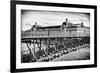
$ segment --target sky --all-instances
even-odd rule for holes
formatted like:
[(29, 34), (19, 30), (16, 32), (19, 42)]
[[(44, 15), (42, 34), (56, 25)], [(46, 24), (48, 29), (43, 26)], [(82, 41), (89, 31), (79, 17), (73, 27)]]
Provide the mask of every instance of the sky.
[(21, 19), (22, 31), (29, 30), (34, 24), (35, 26), (36, 21), (38, 25), (43, 26), (51, 26), (62, 25), (62, 23), (66, 20), (64, 19), (68, 18), (68, 22), (70, 22), (74, 24), (83, 22), (84, 24), (84, 26), (90, 26), (90, 14), (88, 13), (84, 13), (72, 12), (68, 12), (54, 11), (44, 11), (30, 10), (21, 10)]

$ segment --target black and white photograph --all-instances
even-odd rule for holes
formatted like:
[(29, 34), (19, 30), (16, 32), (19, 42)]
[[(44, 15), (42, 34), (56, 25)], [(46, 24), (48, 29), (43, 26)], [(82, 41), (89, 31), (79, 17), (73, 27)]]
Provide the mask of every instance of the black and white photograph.
[(89, 60), (90, 58), (90, 23), (90, 14), (88, 13), (69, 12), (51, 11), (44, 11), (26, 10), (21, 10), (21, 45), (21, 61), (22, 63), (39, 62), (48, 62), (65, 61), (82, 60)]
[[(49, 70), (68, 69), (79, 68), (96, 67), (97, 62), (96, 61), (96, 36), (96, 6), (83, 5), (67, 4), (54, 3), (36, 2), (27, 2), (21, 1), (23, 2), (18, 1), (16, 2), (12, 2), (12, 19), (11, 17), (12, 25), (11, 23), (12, 31), (12, 40), (15, 40), (10, 43), (12, 44), (11, 52), (11, 70), (14, 71), (20, 72), (21, 71), (36, 71)], [(16, 48), (14, 49), (12, 49), (12, 48)]]

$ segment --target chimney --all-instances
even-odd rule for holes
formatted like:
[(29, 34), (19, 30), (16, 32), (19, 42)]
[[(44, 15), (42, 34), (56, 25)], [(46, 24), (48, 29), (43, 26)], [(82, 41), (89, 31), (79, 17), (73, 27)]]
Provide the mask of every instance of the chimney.
[(81, 26), (84, 26), (83, 22), (81, 22)]

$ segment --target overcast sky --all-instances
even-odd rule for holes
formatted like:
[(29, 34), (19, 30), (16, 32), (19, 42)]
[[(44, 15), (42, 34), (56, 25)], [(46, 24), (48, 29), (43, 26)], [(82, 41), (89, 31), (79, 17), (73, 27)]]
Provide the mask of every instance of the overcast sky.
[(37, 22), (38, 25), (45, 26), (51, 26), (60, 25), (64, 22), (67, 17), (68, 19), (68, 21), (75, 24), (75, 23), (79, 23), (83, 22), (85, 26), (90, 26), (90, 15), (85, 13), (77, 13), (73, 12), (75, 13), (71, 12), (63, 12), (49, 11), (42, 11), (28, 10), (21, 10), (21, 19), (22, 29), (23, 31), (26, 30), (30, 29), (33, 25)]

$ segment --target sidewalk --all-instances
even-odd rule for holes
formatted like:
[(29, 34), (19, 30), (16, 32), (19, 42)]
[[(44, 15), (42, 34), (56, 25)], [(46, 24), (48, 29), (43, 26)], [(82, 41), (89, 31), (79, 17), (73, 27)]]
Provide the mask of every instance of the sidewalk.
[(90, 49), (85, 48), (83, 49), (79, 49), (81, 50), (74, 51), (68, 54), (62, 56), (51, 61), (62, 61), (75, 60), (88, 60), (90, 57)]

